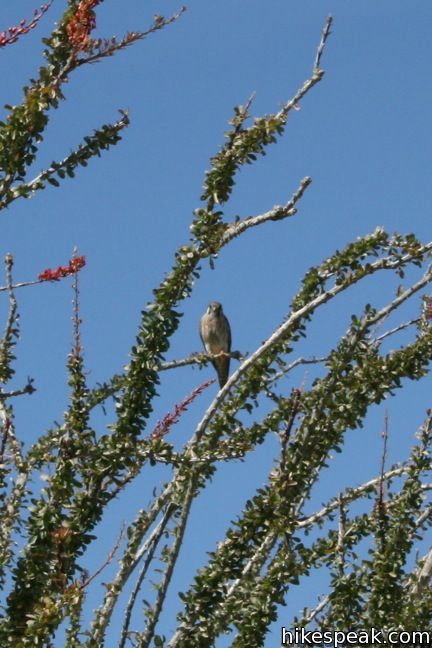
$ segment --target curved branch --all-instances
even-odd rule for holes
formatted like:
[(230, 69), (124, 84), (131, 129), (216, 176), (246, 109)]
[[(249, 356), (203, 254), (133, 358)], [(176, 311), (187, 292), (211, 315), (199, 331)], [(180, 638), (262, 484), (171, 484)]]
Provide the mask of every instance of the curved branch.
[[(145, 544), (148, 555), (139, 574), (135, 585), (133, 589), (126, 607), (123, 625), (120, 639), (119, 648), (124, 648), (127, 639), (132, 612), (136, 602), (137, 597), (148, 569), (152, 560), (158, 544), (169, 521), (172, 515), (173, 511), (168, 508), (160, 522)], [(140, 551), (142, 557), (145, 552)]]
[[(200, 421), (192, 438), (188, 444), (191, 449), (198, 443), (215, 414), (231, 388), (261, 357), (284, 337), (291, 327), (311, 313), (318, 307), (324, 304), (340, 293), (359, 281), (365, 275), (358, 275), (351, 278), (349, 282), (336, 283), (333, 287), (322, 293), (305, 305), (291, 314), (285, 322), (278, 327), (256, 351), (245, 360), (235, 372), (231, 375), (226, 383), (220, 390)], [(385, 317), (416, 292), (421, 289), (432, 280), (432, 270), (430, 267), (419, 281), (399, 295), (391, 302), (373, 316), (365, 318), (363, 326), (368, 327)], [(368, 275), (383, 269), (396, 269), (411, 259), (413, 254), (406, 254), (396, 260), (386, 257), (369, 264)], [(424, 252), (432, 250), (432, 242), (421, 247)]]
[[(86, 165), (88, 160), (96, 155), (100, 156), (102, 150), (109, 149), (109, 147), (115, 145), (121, 138), (119, 134), (121, 130), (127, 127), (130, 123), (127, 111), (120, 110), (121, 118), (112, 124), (107, 124), (94, 131), (93, 135), (84, 138), (85, 144), (81, 144), (76, 151), (74, 151), (66, 157), (61, 162), (52, 163), (51, 167), (43, 171), (32, 180), (12, 187), (6, 198), (0, 201), (0, 209), (3, 209), (16, 199), (22, 197), (29, 198), (37, 191), (45, 188), (45, 181), (58, 187), (59, 181), (54, 176), (64, 179), (66, 176), (73, 177), (74, 171), (77, 167)], [(24, 282), (16, 287), (22, 287), (40, 282), (36, 281), (34, 282)]]
[(268, 221), (274, 221), (281, 220), (288, 217), (294, 216), (297, 212), (295, 206), (302, 197), (304, 193), (313, 180), (308, 176), (301, 181), (298, 188), (290, 200), (284, 206), (276, 205), (270, 210), (257, 216), (252, 216), (231, 224), (225, 232), (222, 238), (222, 245), (226, 244), (248, 229), (256, 226)]
[(136, 644), (140, 648), (148, 648), (153, 638), (155, 628), (159, 618), (169, 585), (180, 550), (182, 544), (187, 522), (189, 515), (196, 485), (196, 476), (192, 474), (188, 483), (179, 522), (176, 528), (176, 537), (167, 562), (167, 567), (162, 581), (158, 587), (158, 592), (155, 604), (148, 621), (147, 627), (145, 631), (137, 637), (138, 641)]

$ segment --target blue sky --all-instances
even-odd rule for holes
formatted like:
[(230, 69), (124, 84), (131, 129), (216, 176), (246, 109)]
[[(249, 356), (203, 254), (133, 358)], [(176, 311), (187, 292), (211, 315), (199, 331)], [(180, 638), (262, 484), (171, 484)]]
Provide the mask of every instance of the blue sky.
[[(191, 298), (181, 305), (184, 316), (167, 357), (180, 358), (200, 349), (197, 323), (209, 300), (220, 299), (231, 322), (234, 349), (251, 353), (276, 327), (283, 318), (306, 270), (355, 238), (374, 230), (377, 225), (404, 233), (413, 231), (425, 241), (430, 237), (431, 172), (430, 61), (431, 3), (414, 0), (346, 1), (255, 0), (190, 0), (187, 11), (177, 23), (111, 59), (75, 71), (65, 89), (66, 101), (50, 117), (50, 124), (31, 177), (72, 150), (94, 129), (117, 118), (119, 107), (130, 110), (131, 123), (121, 143), (58, 188), (50, 187), (28, 201), (18, 201), (2, 214), (1, 254), (14, 253), (16, 281), (34, 279), (41, 270), (66, 263), (76, 245), (89, 264), (81, 274), (81, 298), (85, 355), (91, 386), (123, 368), (135, 336), (141, 310), (151, 298), (151, 292), (171, 266), (176, 247), (188, 240), (192, 211), (198, 207), (204, 173), (221, 143), (234, 106), (242, 103), (256, 90), (252, 113), (259, 115), (277, 111), (310, 74), (325, 17), (331, 12), (335, 21), (321, 66), (327, 71), (322, 82), (303, 100), (300, 112), (291, 113), (284, 138), (254, 165), (241, 170), (225, 217), (256, 215), (289, 198), (304, 175), (314, 178), (293, 219), (251, 230), (221, 252), (214, 271), (205, 266)], [(33, 441), (55, 420), (60, 420), (67, 403), (65, 363), (71, 340), (71, 289), (66, 281), (22, 290), (18, 293), (22, 337), (18, 350), (16, 386), (23, 386), (27, 375), (34, 376), (37, 393), (17, 403), (17, 430), (25, 444)], [(174, 591), (184, 588), (245, 501), (265, 480), (274, 459), (276, 442), (271, 439), (246, 462), (223, 467), (194, 507), (181, 569), (174, 582)], [(339, 487), (360, 483), (378, 473), (383, 409), (374, 408), (364, 430), (348, 433), (344, 455), (324, 474), (313, 498), (316, 505), (336, 494)], [(2, 51), (2, 103), (18, 103), (24, 85), (42, 63), (40, 38), (48, 34), (65, 5), (57, 0), (36, 29), (18, 43)], [(390, 416), (389, 462), (403, 459), (430, 402), (430, 380), (425, 378), (386, 403)], [(374, 298), (379, 305), (392, 293), (393, 282), (380, 280), (357, 290), (318, 317), (303, 353), (324, 352), (349, 323), (349, 317)], [(154, 14), (173, 14), (180, 5), (172, 1), (107, 0), (97, 9), (97, 36), (110, 36), (148, 27)], [(87, 557), (90, 571), (112, 546), (121, 520), (131, 521), (137, 509), (146, 506), (152, 487), (165, 477), (155, 469), (139, 477), (129, 496), (113, 506), (104, 522), (99, 549)], [(210, 367), (199, 372), (188, 367), (163, 376), (153, 418), (155, 422), (213, 372)], [(187, 439), (216, 390), (214, 386), (199, 399), (171, 434), (176, 445)], [(0, 30), (33, 13), (33, 0), (1, 4)], [(305, 585), (289, 602), (288, 619), (303, 605), (314, 605), (316, 595), (325, 591), (325, 580)], [(177, 603), (171, 602), (162, 630), (169, 636)], [(96, 605), (101, 589), (89, 597), (89, 608)], [(417, 314), (415, 301), (406, 310), (407, 318)], [(2, 297), (0, 314), (5, 318), (8, 300)], [(109, 580), (110, 567), (100, 580)], [(109, 420), (97, 418), (100, 427)]]

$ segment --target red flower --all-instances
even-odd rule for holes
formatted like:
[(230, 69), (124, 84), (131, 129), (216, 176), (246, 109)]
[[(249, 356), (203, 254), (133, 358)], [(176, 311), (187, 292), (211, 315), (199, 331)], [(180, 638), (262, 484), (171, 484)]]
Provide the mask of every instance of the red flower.
[(38, 281), (57, 281), (65, 277), (78, 272), (81, 268), (85, 266), (86, 262), (85, 256), (78, 256), (73, 258), (72, 258), (67, 266), (60, 266), (53, 270), (49, 268), (45, 270), (38, 275)]
[(187, 397), (179, 404), (176, 404), (173, 412), (166, 414), (162, 420), (158, 422), (150, 435), (150, 439), (160, 439), (168, 433), (172, 425), (176, 424), (180, 418), (181, 414), (187, 410), (187, 406), (194, 401), (199, 394), (216, 380), (212, 379), (203, 383), (198, 387)]
[(67, 33), (68, 39), (73, 48), (78, 51), (88, 49), (91, 45), (90, 33), (96, 26), (96, 17), (93, 8), (99, 4), (101, 0), (80, 0), (77, 10), (67, 25)]

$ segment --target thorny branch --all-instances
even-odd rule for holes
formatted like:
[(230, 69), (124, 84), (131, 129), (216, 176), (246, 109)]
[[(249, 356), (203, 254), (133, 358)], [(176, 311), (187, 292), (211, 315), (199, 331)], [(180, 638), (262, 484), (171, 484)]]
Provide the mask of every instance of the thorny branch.
[(128, 635), (132, 612), (136, 602), (137, 597), (149, 567), (153, 559), (156, 549), (168, 523), (173, 515), (174, 507), (169, 506), (160, 522), (152, 534), (151, 539), (151, 544), (146, 543), (147, 556), (140, 571), (136, 582), (129, 599), (126, 607), (119, 646), (119, 648), (124, 648)]
[(337, 559), (338, 565), (339, 575), (341, 578), (344, 576), (345, 568), (345, 555), (344, 540), (346, 529), (346, 514), (345, 503), (343, 498), (339, 498), (339, 513), (338, 536), (337, 548), (338, 560)]
[(420, 567), (415, 575), (416, 581), (412, 588), (412, 592), (414, 595), (418, 595), (428, 587), (432, 576), (432, 546), (423, 559)]
[[(11, 352), (14, 337), (18, 334), (16, 329), (17, 317), (17, 303), (13, 288), (12, 270), (13, 266), (13, 258), (11, 254), (5, 255), (5, 265), (7, 289), (9, 294), (9, 311), (4, 333), (3, 337), (0, 342), (0, 369), (3, 375), (2, 381), (7, 382), (10, 378), (12, 374), (9, 366), (12, 359)], [(3, 424), (1, 444), (1, 461), (4, 462), (4, 455), (7, 444), (9, 444), (13, 455), (17, 469), (22, 469), (24, 462), (21, 447), (15, 436), (13, 421), (13, 412), (11, 407), (7, 407), (5, 403), (5, 399), (0, 391), (0, 414)]]
[[(146, 630), (137, 636), (140, 646), (148, 646), (151, 642), (178, 556), (196, 486), (197, 469), (193, 468), (187, 487), (181, 493), (184, 498), (180, 504), (174, 504), (179, 470), (160, 496), (155, 499), (148, 513), (141, 513), (130, 528), (131, 534), (116, 577), (108, 586), (104, 604), (96, 614), (92, 637), (93, 641), (102, 641), (111, 613), (124, 584), (142, 559), (146, 557), (126, 609), (120, 644), (123, 648), (128, 637), (130, 618), (141, 586), (161, 537), (174, 513), (181, 511), (174, 542), (169, 551), (166, 568)], [(345, 288), (335, 285), (295, 313), (270, 336), (262, 346), (246, 359), (241, 358), (237, 352), (230, 355), (244, 361), (210, 406), (185, 451), (186, 457), (193, 466), (193, 448), (205, 434), (206, 428), (231, 387), (274, 345), (281, 339), (293, 324), (336, 295)], [(347, 536), (345, 507), (348, 503), (377, 488), (382, 502), (383, 483), (409, 471), (408, 466), (402, 466), (385, 472), (385, 449), (379, 477), (340, 495), (321, 510), (306, 518), (297, 518), (293, 525), (299, 529), (309, 527), (339, 508), (340, 516), (337, 549), (339, 553), (341, 576), (345, 561), (343, 540)], [(246, 230), (270, 220), (279, 220), (296, 214), (296, 205), (311, 182), (309, 176), (301, 182), (292, 199), (282, 206), (276, 206), (268, 212), (229, 224), (222, 238), (221, 247)], [(242, 577), (259, 573), (277, 540), (278, 531), (271, 528), (261, 545), (244, 567), (240, 578), (228, 583), (224, 604), (242, 585)], [(85, 58), (69, 60), (70, 68), (65, 67), (61, 74), (66, 74), (72, 68), (111, 55), (119, 49), (177, 19), (185, 9), (169, 19), (157, 17), (155, 24), (148, 32), (131, 34), (123, 41)], [(278, 114), (286, 116), (291, 109), (298, 109), (298, 104), (308, 90), (320, 80), (324, 73), (320, 68), (321, 59), (332, 21), (330, 16), (325, 25), (315, 58), (313, 75)], [(380, 321), (405, 300), (431, 280), (429, 269), (422, 279), (375, 315), (362, 320), (363, 330), (375, 321)], [(206, 364), (210, 358), (205, 354), (194, 354), (188, 358), (165, 362), (155, 368), (159, 371), (195, 364)], [(280, 463), (281, 472), (284, 467), (283, 459), (297, 411), (295, 400), (285, 433), (281, 437), (282, 457)], [(298, 358), (270, 380), (276, 380), (298, 365), (322, 362), (328, 358)], [(30, 383), (25, 389), (0, 394), (1, 416), (7, 421), (4, 399), (23, 393), (30, 393)], [(432, 549), (425, 558), (419, 579), (429, 578), (432, 571)], [(370, 266), (376, 269), (396, 268), (408, 255), (397, 261), (380, 260)], [(372, 340), (373, 345), (418, 321), (411, 320)], [(120, 537), (114, 549), (96, 573), (85, 581), (81, 587), (86, 587), (112, 559), (120, 543)], [(12, 287), (11, 279), (7, 286), (0, 289), (13, 294), (12, 289), (36, 284), (42, 281), (25, 282)], [(310, 622), (325, 606), (329, 600), (326, 596), (307, 618)], [(112, 395), (123, 387), (122, 376), (117, 376), (112, 382)], [(240, 121), (246, 119), (253, 95), (245, 105), (240, 115)], [(79, 352), (79, 332), (76, 315), (75, 349)], [(54, 173), (58, 168), (53, 167), (42, 173)], [(105, 389), (102, 401), (109, 396), (109, 389)], [(159, 524), (155, 522), (167, 506)], [(41, 174), (29, 184), (41, 181)], [(149, 534), (139, 549), (135, 547)], [(299, 505), (294, 516), (294, 521), (300, 510)], [(423, 251), (430, 250), (431, 246), (424, 246)], [(96, 401), (94, 389), (92, 402)], [(90, 409), (90, 398), (86, 406)]]
[(420, 316), (419, 318), (415, 318), (403, 323), (402, 323), (395, 327), (374, 338), (371, 339), (370, 346), (377, 346), (383, 340), (390, 336), (391, 336), (413, 325), (418, 324), (421, 320)]
[(268, 221), (272, 221), (281, 220), (295, 215), (297, 211), (295, 206), (302, 197), (308, 186), (311, 184), (312, 180), (309, 176), (301, 181), (297, 190), (289, 201), (284, 206), (276, 205), (269, 211), (256, 216), (252, 216), (231, 224), (223, 235), (222, 244), (225, 245), (248, 229), (256, 226)]
[(320, 66), (321, 59), (327, 39), (330, 34), (330, 30), (333, 20), (332, 16), (329, 15), (324, 26), (322, 33), (322, 37), (318, 47), (314, 64), (314, 70), (319, 70)]
[(301, 389), (293, 389), (292, 392), (294, 397), (291, 411), (287, 422), (284, 430), (280, 434), (281, 451), (280, 454), (280, 470), (282, 474), (285, 472), (286, 458), (286, 454), (288, 443), (295, 420), (299, 410), (299, 406), (301, 393)]
[[(195, 434), (188, 446), (192, 449), (192, 444), (196, 443), (216, 410), (231, 386), (252, 362), (256, 361), (272, 344), (282, 336), (292, 322), (306, 313), (312, 311), (320, 304), (325, 302), (342, 290), (341, 286), (335, 285), (294, 314), (283, 324), (276, 331), (254, 354), (248, 358), (230, 378), (225, 386), (219, 393), (205, 414), (197, 429)], [(373, 316), (364, 320), (363, 327), (370, 326), (379, 321), (400, 304), (431, 280), (429, 269), (420, 280), (378, 312)], [(126, 582), (137, 563), (132, 564), (125, 563), (125, 569), (121, 570), (116, 578), (116, 586), (112, 588), (104, 606), (99, 613), (99, 627), (106, 627), (118, 594), (113, 597), (114, 591), (118, 591), (118, 587)], [(396, 262), (387, 258), (380, 259), (370, 266), (376, 269), (393, 269), (408, 259), (410, 255), (405, 255)], [(160, 497), (167, 501), (174, 489), (177, 477), (175, 476)], [(388, 472), (388, 477), (405, 472), (405, 467)], [(312, 524), (312, 518), (298, 522), (298, 528)], [(265, 545), (272, 546), (277, 539), (273, 535), (265, 540)], [(365, 489), (376, 484), (376, 479), (364, 486)], [(424, 251), (428, 251), (432, 247), (432, 243), (424, 246)], [(316, 515), (316, 519), (327, 512)], [(247, 564), (245, 569), (251, 569)], [(335, 508), (340, 505), (336, 502)], [(257, 554), (256, 560), (260, 561)], [(193, 459), (193, 452), (190, 457)]]
[(272, 376), (268, 382), (268, 384), (271, 384), (278, 381), (278, 380), (286, 375), (296, 367), (300, 365), (314, 364), (318, 364), (326, 362), (328, 360), (328, 356), (324, 356), (320, 357), (314, 357), (308, 358), (300, 357), (285, 366), (283, 369)]
[(28, 378), (26, 385), (21, 389), (12, 390), (8, 392), (2, 391), (0, 393), (0, 399), (4, 400), (9, 398), (13, 398), (19, 396), (27, 394), (33, 394), (36, 390), (33, 385), (34, 379)]
[[(160, 532), (161, 526), (166, 524), (163, 517), (144, 542), (141, 548), (136, 550), (136, 546), (147, 534), (163, 509), (167, 504), (170, 497), (173, 493), (175, 485), (172, 480), (164, 490), (153, 502), (148, 511), (141, 511), (127, 532), (128, 544), (120, 561), (120, 567), (114, 579), (108, 584), (103, 603), (96, 612), (92, 626), (91, 635), (93, 640), (100, 643), (103, 639), (105, 631), (111, 617), (114, 607), (123, 588), (130, 576), (149, 549)], [(173, 511), (169, 508), (169, 516)], [(164, 515), (168, 515), (167, 511)]]
[(83, 581), (80, 585), (80, 589), (85, 589), (112, 561), (120, 546), (120, 544), (124, 534), (124, 524), (123, 524), (113, 547), (105, 560), (95, 572)]
[(380, 481), (388, 481), (396, 477), (409, 473), (409, 467), (406, 465), (394, 468), (379, 476), (370, 480), (355, 488), (349, 488), (320, 509), (319, 511), (304, 518), (300, 518), (295, 527), (300, 528), (310, 527), (325, 517), (326, 517), (339, 508), (341, 500), (345, 505), (355, 500), (361, 497), (365, 494), (372, 491), (379, 485)]
[(316, 617), (328, 605), (330, 601), (330, 596), (326, 594), (321, 600), (316, 606), (316, 607), (309, 612), (302, 620), (302, 627), (307, 627)]
[[(200, 440), (216, 412), (231, 388), (251, 366), (278, 342), (295, 323), (313, 311), (319, 306), (327, 302), (348, 287), (342, 283), (336, 283), (333, 287), (323, 292), (300, 309), (292, 313), (284, 323), (280, 325), (254, 353), (248, 357), (230, 377), (226, 383), (220, 390), (200, 421), (192, 438), (188, 444), (191, 449)], [(365, 319), (363, 323), (363, 327), (368, 327), (384, 318), (408, 298), (421, 289), (432, 280), (431, 268), (430, 267), (419, 281), (399, 295), (391, 302), (373, 316)], [(400, 266), (404, 261), (409, 260), (410, 254), (402, 255), (396, 262), (386, 257), (370, 264), (370, 272), (382, 269), (394, 269)], [(423, 248), (426, 253), (432, 248), (432, 243), (428, 243)], [(358, 281), (354, 278), (353, 282)]]
[(158, 587), (158, 591), (155, 604), (148, 619), (146, 630), (140, 636), (136, 645), (140, 648), (147, 648), (152, 640), (154, 633), (173, 573), (183, 540), (184, 535), (193, 499), (196, 486), (196, 476), (192, 474), (187, 487), (179, 521), (175, 531), (175, 539), (167, 560), (167, 565), (161, 582)]
[[(415, 583), (411, 590), (412, 594), (419, 594), (425, 586), (427, 586), (432, 574), (432, 547), (422, 561), (422, 567), (413, 575), (415, 579)], [(307, 627), (316, 617), (330, 602), (330, 595), (325, 595), (315, 608), (302, 618), (301, 623), (301, 627)], [(416, 527), (420, 526), (431, 513), (431, 506), (428, 506), (416, 521)], [(381, 476), (373, 480), (375, 484), (379, 484)], [(352, 524), (346, 533), (343, 535), (347, 536), (351, 529)], [(337, 508), (338, 501), (335, 501), (334, 508)], [(426, 485), (430, 491), (431, 485)], [(407, 472), (408, 472), (408, 469), (403, 469)], [(423, 567), (426, 570), (423, 572)]]
[(383, 447), (381, 459), (381, 465), (380, 478), (376, 502), (376, 506), (380, 517), (382, 520), (384, 513), (384, 481), (385, 465), (387, 457), (387, 449), (389, 429), (389, 425), (388, 410), (385, 410), (384, 419), (384, 429), (381, 436), (383, 440)]
[[(94, 146), (98, 141), (98, 137), (116, 137), (123, 129), (127, 128), (130, 122), (128, 112), (120, 110), (121, 116), (117, 121), (94, 132), (92, 136), (87, 138), (86, 144), (80, 144), (77, 149), (71, 153), (59, 162), (54, 163), (31, 180), (12, 187), (12, 194), (0, 201), (0, 209), (5, 208), (15, 200), (24, 195), (28, 198), (38, 190), (44, 188), (44, 181), (50, 182), (52, 177), (61, 173), (66, 173), (81, 163), (84, 164), (90, 156), (94, 154)], [(38, 278), (38, 280), (19, 283), (13, 287), (18, 288), (34, 285), (44, 281)], [(4, 291), (6, 287), (0, 287), (0, 291)]]
[(118, 51), (130, 45), (138, 40), (142, 40), (151, 34), (156, 32), (173, 23), (187, 10), (187, 6), (181, 6), (178, 12), (167, 18), (160, 16), (155, 16), (153, 25), (147, 30), (143, 32), (129, 32), (122, 41), (104, 41), (101, 39), (95, 39), (92, 43), (93, 47), (99, 47), (106, 43), (106, 47), (94, 53), (81, 58), (74, 58), (72, 68), (77, 68), (85, 64), (98, 62), (102, 58), (114, 55)]
[(18, 41), (21, 35), (28, 33), (37, 26), (38, 22), (51, 6), (53, 0), (49, 0), (45, 4), (41, 5), (40, 10), (35, 10), (34, 13), (33, 18), (29, 21), (22, 19), (18, 27), (11, 27), (0, 33), (0, 47), (12, 44)]

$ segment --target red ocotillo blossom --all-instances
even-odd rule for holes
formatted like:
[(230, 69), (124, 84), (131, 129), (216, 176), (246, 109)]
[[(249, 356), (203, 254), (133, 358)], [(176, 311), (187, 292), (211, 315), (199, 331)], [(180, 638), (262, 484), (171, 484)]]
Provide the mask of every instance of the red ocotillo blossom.
[(49, 268), (45, 270), (38, 275), (38, 281), (57, 281), (67, 276), (77, 273), (81, 268), (85, 266), (86, 262), (85, 256), (77, 256), (70, 260), (68, 266), (60, 266), (53, 270)]
[(162, 420), (158, 422), (150, 435), (150, 438), (155, 439), (163, 438), (169, 431), (171, 426), (177, 423), (182, 413), (186, 411), (189, 404), (205, 389), (211, 384), (215, 382), (213, 379), (203, 383), (198, 387), (179, 404), (175, 405), (174, 411), (166, 414)]
[(100, 2), (102, 0), (81, 0), (75, 13), (72, 17), (67, 26), (67, 33), (68, 39), (73, 48), (78, 51), (88, 49), (91, 45), (90, 33), (96, 26), (96, 17), (94, 9)]

